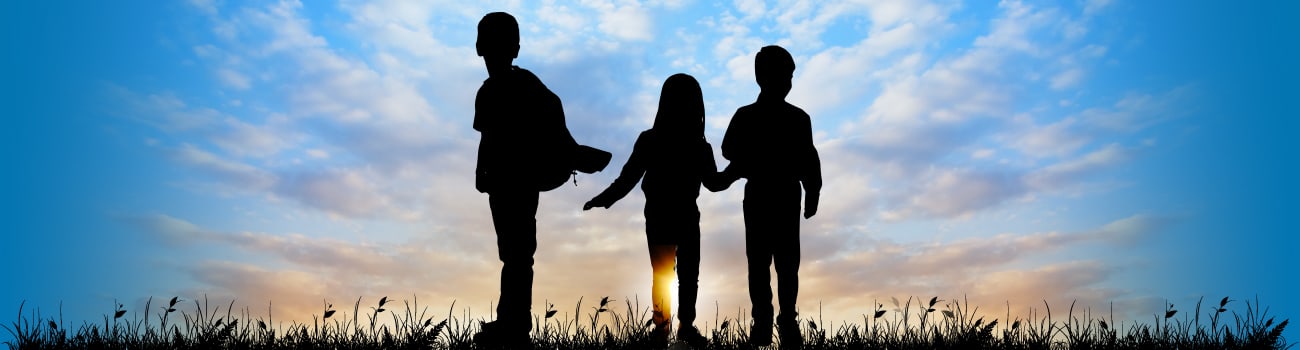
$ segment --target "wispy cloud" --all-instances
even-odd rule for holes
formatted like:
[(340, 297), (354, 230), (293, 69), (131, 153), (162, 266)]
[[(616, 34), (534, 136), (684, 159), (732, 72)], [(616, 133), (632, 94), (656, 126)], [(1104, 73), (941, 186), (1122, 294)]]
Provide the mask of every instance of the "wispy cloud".
[(225, 185), (231, 185), (234, 189), (242, 191), (250, 191), (254, 193), (267, 190), (279, 180), (275, 175), (250, 165), (222, 158), (216, 155), (197, 148), (192, 145), (186, 144), (167, 152), (173, 160), (192, 167), (215, 178), (218, 183)]

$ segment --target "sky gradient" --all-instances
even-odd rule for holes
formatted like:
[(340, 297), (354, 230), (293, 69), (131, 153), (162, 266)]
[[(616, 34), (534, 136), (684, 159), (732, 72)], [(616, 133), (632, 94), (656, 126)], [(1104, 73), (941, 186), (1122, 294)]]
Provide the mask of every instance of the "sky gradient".
[[(138, 309), (148, 297), (208, 298), (261, 310), (273, 301), (277, 320), (309, 320), (326, 299), (337, 305), (414, 297), (440, 311), (455, 303), (485, 318), (496, 295), (499, 267), (486, 197), (473, 189), (473, 171), (478, 135), (471, 127), (474, 93), (487, 74), (473, 48), (476, 22), (488, 11), (509, 11), (521, 21), (521, 53), (515, 63), (536, 73), (562, 100), (575, 139), (615, 154), (608, 169), (541, 195), (534, 312), (548, 299), (565, 313), (579, 300), (648, 298), (650, 279), (639, 190), (607, 210), (581, 211), (581, 205), (611, 182), (630, 152), (634, 135), (650, 126), (662, 81), (678, 71), (696, 76), (704, 91), (708, 139), (716, 149), (733, 112), (757, 97), (752, 58), (763, 45), (780, 44), (793, 54), (797, 66), (789, 101), (810, 113), (825, 180), (819, 215), (802, 223), (801, 314), (852, 322), (893, 297), (965, 299), (996, 315), (1076, 302), (1098, 314), (1114, 306), (1116, 318), (1148, 320), (1170, 301), (1181, 309), (1205, 299), (1260, 300), (1282, 319), (1300, 315), (1296, 293), (1297, 143), (1299, 32), (1296, 5), (1278, 0), (1231, 8), (1214, 2), (1090, 0), (1041, 2), (885, 1), (706, 1), (448, 2), (434, 1), (232, 2), (197, 0), (172, 3), (0, 4), (3, 193), (4, 237), (0, 249), (8, 287), (0, 291), (0, 312), (23, 303), (72, 320), (99, 320), (117, 301)], [(727, 191), (702, 194), (701, 322), (747, 310), (740, 183)]]

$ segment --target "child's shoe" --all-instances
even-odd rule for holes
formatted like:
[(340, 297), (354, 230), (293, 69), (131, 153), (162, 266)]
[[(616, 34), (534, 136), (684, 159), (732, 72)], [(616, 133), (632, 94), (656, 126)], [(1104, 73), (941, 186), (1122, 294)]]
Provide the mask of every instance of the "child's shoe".
[(677, 332), (677, 339), (686, 343), (695, 349), (702, 349), (707, 346), (707, 340), (694, 325), (681, 325)]
[(802, 347), (803, 343), (803, 338), (799, 328), (799, 324), (793, 315), (788, 317), (784, 316), (778, 316), (777, 327), (780, 339), (780, 349), (798, 349)]
[(749, 343), (754, 346), (767, 346), (772, 344), (772, 325), (770, 321), (766, 322), (758, 322), (756, 321), (751, 328), (749, 335)]

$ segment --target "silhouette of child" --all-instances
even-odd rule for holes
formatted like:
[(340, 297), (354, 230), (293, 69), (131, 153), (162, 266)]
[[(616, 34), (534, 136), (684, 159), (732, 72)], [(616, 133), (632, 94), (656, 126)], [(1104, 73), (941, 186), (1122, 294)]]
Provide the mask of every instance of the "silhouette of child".
[(519, 35), (518, 24), (514, 17), (504, 12), (494, 12), (484, 16), (478, 25), (477, 52), (483, 58), (489, 76), (477, 92), (473, 128), (481, 133), (476, 172), (476, 189), (488, 194), (502, 268), (497, 320), (483, 324), (481, 330), (474, 338), (475, 342), (489, 347), (493, 344), (511, 348), (525, 347), (529, 342), (534, 254), (537, 248), (536, 215), (540, 191), (552, 189), (567, 179), (572, 168), (563, 158), (577, 146), (567, 129), (560, 100), (537, 77), (527, 70), (511, 65), (519, 50)]
[(611, 185), (584, 205), (584, 211), (597, 206), (607, 208), (628, 194), (640, 180), (645, 197), (646, 234), (653, 273), (652, 301), (655, 327), (652, 336), (659, 341), (666, 342), (671, 326), (671, 310), (670, 289), (675, 258), (680, 300), (678, 339), (698, 344), (704, 339), (692, 324), (696, 316), (695, 304), (697, 296), (700, 255), (700, 214), (696, 202), (702, 182), (714, 192), (722, 189), (713, 185), (719, 178), (711, 147), (703, 135), (705, 112), (700, 84), (688, 74), (671, 75), (664, 83), (653, 127), (639, 134), (629, 158), (619, 175)]
[(743, 203), (749, 286), (754, 322), (749, 340), (756, 345), (767, 345), (771, 343), (773, 311), (769, 268), (774, 262), (778, 280), (778, 295), (781, 314), (776, 318), (783, 346), (802, 344), (795, 309), (798, 290), (800, 184), (805, 192), (804, 218), (811, 218), (817, 210), (822, 182), (819, 157), (813, 144), (810, 117), (801, 109), (785, 101), (795, 67), (792, 56), (783, 48), (774, 45), (763, 47), (755, 58), (755, 73), (760, 92), (756, 102), (738, 109), (730, 122), (721, 145), (722, 155), (731, 162), (721, 175), (727, 185), (739, 178), (747, 178)]

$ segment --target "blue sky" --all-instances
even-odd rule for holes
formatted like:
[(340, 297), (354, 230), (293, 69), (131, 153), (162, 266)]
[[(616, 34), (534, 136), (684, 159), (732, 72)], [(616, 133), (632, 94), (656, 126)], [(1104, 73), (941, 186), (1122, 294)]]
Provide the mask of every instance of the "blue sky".
[[(1144, 320), (1163, 309), (1162, 299), (1190, 307), (1198, 297), (1260, 300), (1287, 319), (1300, 311), (1294, 297), (1295, 199), (1297, 42), (1293, 5), (1275, 1), (1230, 8), (1215, 3), (1092, 1), (1025, 2), (631, 1), (432, 3), (418, 1), (260, 2), (193, 1), (184, 3), (2, 4), (4, 223), (3, 261), (10, 286), (0, 293), (0, 305), (39, 307), (47, 316), (63, 305), (65, 318), (94, 320), (111, 310), (114, 299), (137, 309), (147, 297), (237, 299), (256, 310), (271, 300), (281, 318), (310, 318), (324, 299), (341, 304), (359, 297), (418, 298), (438, 308), (456, 302), (486, 315), (499, 269), (485, 197), (472, 189), (472, 171), (477, 135), (470, 127), (473, 93), (487, 75), (473, 50), (474, 24), (487, 11), (508, 10), (522, 22), (522, 50), (516, 64), (534, 71), (563, 100), (570, 128), (580, 142), (614, 152), (611, 170), (621, 167), (636, 133), (649, 127), (661, 82), (677, 71), (693, 75), (704, 85), (709, 139), (716, 147), (734, 110), (755, 98), (752, 57), (760, 46), (779, 43), (793, 53), (798, 66), (789, 100), (810, 113), (826, 179), (820, 214), (802, 225), (801, 312), (823, 311), (827, 319), (854, 320), (876, 300), (912, 296), (968, 297), (983, 308), (1022, 310), (1071, 302)], [(579, 209), (617, 175), (607, 170), (542, 195), (535, 299), (563, 305), (608, 295), (618, 299), (648, 294), (650, 277), (638, 193), (603, 212)], [(702, 313), (715, 300), (724, 316), (746, 307), (740, 192), (703, 193)]]

